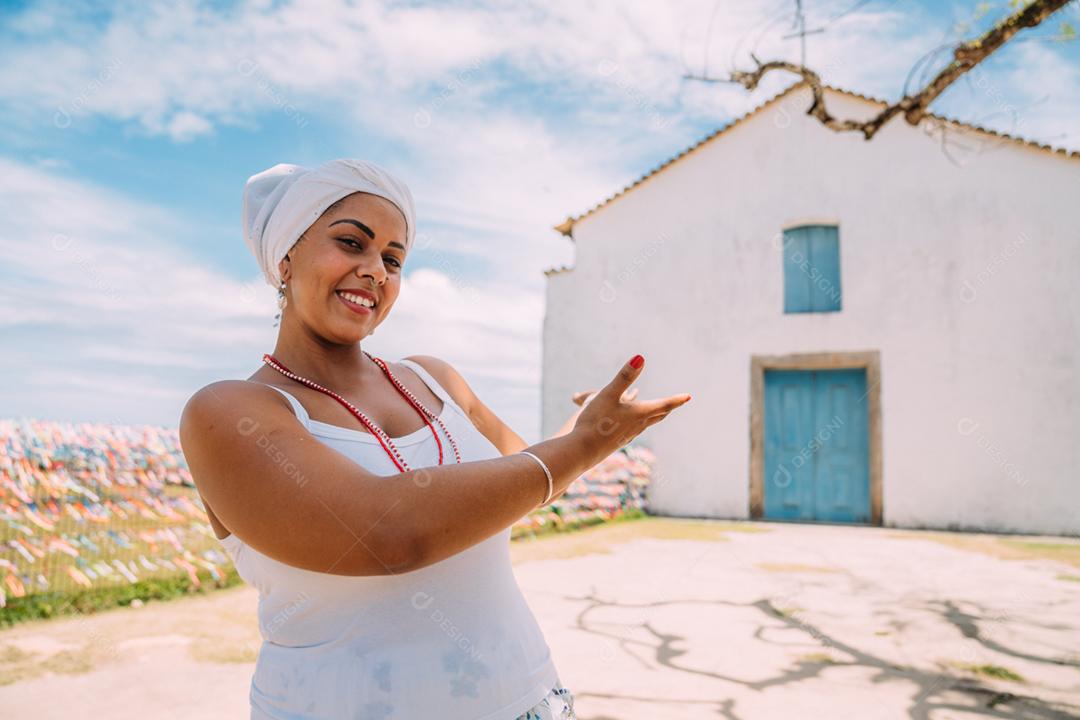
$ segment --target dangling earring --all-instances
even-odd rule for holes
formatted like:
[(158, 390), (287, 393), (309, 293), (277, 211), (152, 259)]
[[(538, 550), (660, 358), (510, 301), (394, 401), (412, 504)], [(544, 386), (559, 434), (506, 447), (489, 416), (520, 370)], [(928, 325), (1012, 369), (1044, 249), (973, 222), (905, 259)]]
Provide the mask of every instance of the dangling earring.
[(278, 297), (277, 301), (279, 309), (279, 313), (275, 317), (274, 327), (278, 327), (282, 316), (282, 312), (285, 308), (287, 304), (287, 298), (285, 294), (286, 282), (282, 280), (278, 289)]

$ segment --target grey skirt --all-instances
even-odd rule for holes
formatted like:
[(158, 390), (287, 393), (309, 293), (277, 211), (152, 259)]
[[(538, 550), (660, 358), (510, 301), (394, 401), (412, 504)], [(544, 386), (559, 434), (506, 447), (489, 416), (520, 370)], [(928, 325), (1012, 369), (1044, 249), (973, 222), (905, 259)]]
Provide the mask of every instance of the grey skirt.
[(545, 697), (538, 703), (523, 714), (519, 715), (515, 720), (578, 720), (574, 710), (574, 699), (572, 694), (557, 678), (556, 683)]

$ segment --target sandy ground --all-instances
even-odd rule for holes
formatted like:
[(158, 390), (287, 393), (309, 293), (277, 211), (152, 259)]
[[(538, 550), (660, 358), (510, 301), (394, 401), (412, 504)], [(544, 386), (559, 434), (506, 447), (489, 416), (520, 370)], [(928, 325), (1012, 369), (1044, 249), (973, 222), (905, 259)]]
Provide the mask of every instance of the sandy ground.
[[(517, 578), (543, 627), (564, 684), (572, 690), (580, 720), (832, 718), (1080, 718), (1080, 542), (1074, 539), (997, 537), (816, 525), (717, 522), (652, 518), (512, 545)], [(31, 623), (0, 632), (0, 713), (4, 718), (231, 719), (248, 717), (247, 692), (258, 644), (255, 590), (242, 586), (204, 596), (84, 617)]]

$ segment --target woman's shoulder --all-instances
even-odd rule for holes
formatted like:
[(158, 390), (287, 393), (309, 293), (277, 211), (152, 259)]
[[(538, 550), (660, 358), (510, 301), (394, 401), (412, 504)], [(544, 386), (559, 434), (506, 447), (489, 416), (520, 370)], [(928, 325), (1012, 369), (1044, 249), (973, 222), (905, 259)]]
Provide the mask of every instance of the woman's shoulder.
[(280, 394), (273, 392), (267, 383), (252, 378), (246, 379), (226, 379), (215, 381), (204, 386), (195, 392), (188, 401), (212, 399), (227, 397), (232, 400), (242, 397), (280, 397)]
[(292, 408), (283, 395), (264, 383), (252, 380), (236, 379), (226, 379), (213, 382), (199, 389), (189, 398), (182, 411), (180, 421), (181, 434), (201, 428), (211, 427), (216, 419), (223, 419), (235, 415), (238, 408), (244, 408), (245, 413), (257, 414), (262, 407), (267, 409), (283, 406), (292, 414)]

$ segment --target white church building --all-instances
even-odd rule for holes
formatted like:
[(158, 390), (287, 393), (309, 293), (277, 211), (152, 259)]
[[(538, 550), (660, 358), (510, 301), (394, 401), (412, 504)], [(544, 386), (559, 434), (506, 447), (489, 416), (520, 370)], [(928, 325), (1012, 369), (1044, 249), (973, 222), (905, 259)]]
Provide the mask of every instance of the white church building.
[[(1080, 155), (932, 115), (915, 127), (896, 117), (869, 142), (856, 133), (834, 133), (806, 114), (812, 95), (799, 83), (680, 153), (606, 200), (555, 228), (574, 243), (574, 266), (546, 270), (546, 311), (543, 330), (542, 425), (547, 438), (572, 410), (572, 393), (604, 386), (633, 353), (646, 355), (639, 400), (690, 392), (694, 399), (637, 438), (658, 456), (648, 498), (651, 513), (671, 516), (867, 524), (884, 526), (1079, 535), (1080, 521)], [(838, 118), (868, 118), (885, 103), (832, 87), (825, 92), (829, 112)]]

